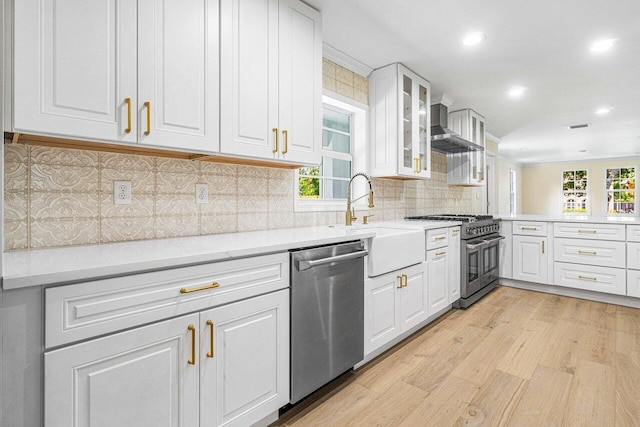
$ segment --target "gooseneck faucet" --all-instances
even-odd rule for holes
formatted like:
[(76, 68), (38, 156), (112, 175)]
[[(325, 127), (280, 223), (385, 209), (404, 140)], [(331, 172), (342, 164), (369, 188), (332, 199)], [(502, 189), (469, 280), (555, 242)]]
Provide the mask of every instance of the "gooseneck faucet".
[[(354, 174), (351, 178), (348, 185), (347, 192), (346, 226), (351, 226), (353, 221), (357, 220), (357, 217), (355, 215), (355, 208), (352, 208), (352, 203), (363, 198), (368, 196), (368, 207), (373, 209), (374, 205), (372, 183), (371, 178), (365, 173), (360, 172)], [(367, 179), (369, 185), (369, 189), (368, 193), (361, 196), (357, 198), (352, 200), (351, 195), (351, 185), (353, 180), (359, 176), (361, 176)]]

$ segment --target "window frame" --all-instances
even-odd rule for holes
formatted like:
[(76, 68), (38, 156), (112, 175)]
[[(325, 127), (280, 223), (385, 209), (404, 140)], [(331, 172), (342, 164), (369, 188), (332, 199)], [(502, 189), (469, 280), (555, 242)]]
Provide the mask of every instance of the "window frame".
[(603, 173), (604, 177), (603, 184), (603, 194), (604, 210), (605, 216), (628, 217), (634, 217), (639, 215), (638, 210), (638, 193), (636, 188), (633, 189), (634, 195), (634, 213), (610, 213), (608, 210), (608, 193), (611, 191), (607, 189), (607, 171), (613, 169), (627, 169), (634, 168), (634, 174), (637, 186), (638, 165), (628, 165), (626, 166), (609, 166), (605, 167)]
[[(366, 147), (368, 106), (359, 102), (335, 93), (324, 90), (322, 100), (322, 108), (327, 108), (351, 115), (351, 174), (367, 170), (367, 154)], [(337, 211), (346, 210), (346, 199), (299, 199), (299, 180), (300, 176), (298, 167), (295, 171), (294, 190), (294, 212)], [(353, 194), (356, 196), (365, 190), (366, 180), (355, 180), (352, 185)], [(345, 160), (347, 155), (343, 153), (328, 151), (334, 159)], [(366, 201), (358, 201), (353, 205), (357, 208), (366, 208)], [(325, 151), (320, 143), (323, 159)]]
[[(561, 203), (561, 215), (574, 216), (586, 216), (591, 215), (591, 173), (590, 168), (574, 168), (570, 169), (562, 169), (560, 179)], [(578, 171), (586, 171), (586, 190), (583, 191), (574, 189), (572, 190), (564, 190), (564, 174), (567, 172), (572, 172), (574, 173)], [(579, 193), (577, 192), (586, 193), (585, 212), (565, 212), (565, 194), (568, 193)]]

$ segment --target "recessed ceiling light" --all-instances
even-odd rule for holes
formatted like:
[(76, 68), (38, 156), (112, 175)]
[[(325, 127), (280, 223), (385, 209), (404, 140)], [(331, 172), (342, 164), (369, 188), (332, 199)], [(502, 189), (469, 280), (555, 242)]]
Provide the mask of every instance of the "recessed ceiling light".
[(591, 51), (595, 53), (599, 53), (604, 52), (612, 48), (617, 41), (617, 39), (602, 39), (595, 42), (591, 45)]
[(514, 87), (516, 88), (512, 88), (508, 93), (509, 96), (512, 97), (518, 97), (523, 95), (526, 90), (526, 88), (522, 87)]
[(464, 46), (471, 46), (476, 45), (486, 40), (486, 34), (481, 32), (472, 32), (474, 33), (470, 33), (464, 37), (463, 42)]
[(577, 151), (581, 153), (585, 153), (589, 150), (583, 150), (585, 149)]
[(595, 113), (599, 115), (604, 115), (610, 112), (611, 110), (611, 109), (607, 107), (605, 107), (598, 109)]

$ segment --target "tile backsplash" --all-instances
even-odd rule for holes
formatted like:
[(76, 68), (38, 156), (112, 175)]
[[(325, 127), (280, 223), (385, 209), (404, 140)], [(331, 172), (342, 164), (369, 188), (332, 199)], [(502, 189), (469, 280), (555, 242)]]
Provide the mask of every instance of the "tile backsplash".
[[(294, 212), (294, 170), (203, 162), (76, 150), (8, 144), (5, 148), (5, 202), (4, 206), (5, 250), (14, 250), (211, 234), (343, 223), (345, 212)], [(401, 218), (408, 214), (469, 211), (471, 206), (469, 189), (446, 186), (446, 160), (443, 155), (432, 153), (432, 179), (424, 181), (406, 181), (387, 179), (374, 179), (376, 221)], [(132, 205), (114, 205), (113, 180), (132, 181)], [(209, 203), (195, 204), (195, 183), (208, 183)]]
[[(90, 151), (7, 144), (5, 148), (4, 247), (7, 251), (41, 248), (236, 232), (344, 223), (344, 211), (318, 212), (294, 212), (294, 184), (295, 174), (293, 170), (192, 161)], [(446, 156), (432, 152), (432, 178), (425, 181), (407, 181), (388, 179), (375, 179), (373, 184), (375, 196), (374, 221), (397, 219), (409, 215), (445, 212), (459, 213), (471, 211), (471, 189), (446, 185)], [(325, 59), (323, 63), (323, 88), (368, 105), (368, 79)], [(114, 205), (114, 180), (132, 181), (132, 203), (128, 205)], [(207, 204), (195, 204), (195, 183), (208, 183), (209, 199)], [(364, 211), (356, 215), (361, 218)]]

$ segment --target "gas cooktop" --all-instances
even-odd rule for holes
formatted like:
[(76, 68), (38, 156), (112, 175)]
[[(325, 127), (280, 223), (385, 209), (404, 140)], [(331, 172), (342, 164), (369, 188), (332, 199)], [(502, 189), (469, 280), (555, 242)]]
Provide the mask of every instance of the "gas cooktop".
[(490, 220), (494, 219), (492, 215), (476, 215), (454, 214), (440, 214), (438, 215), (410, 216), (404, 218), (407, 220), (418, 220), (441, 221), (451, 221), (472, 222)]

